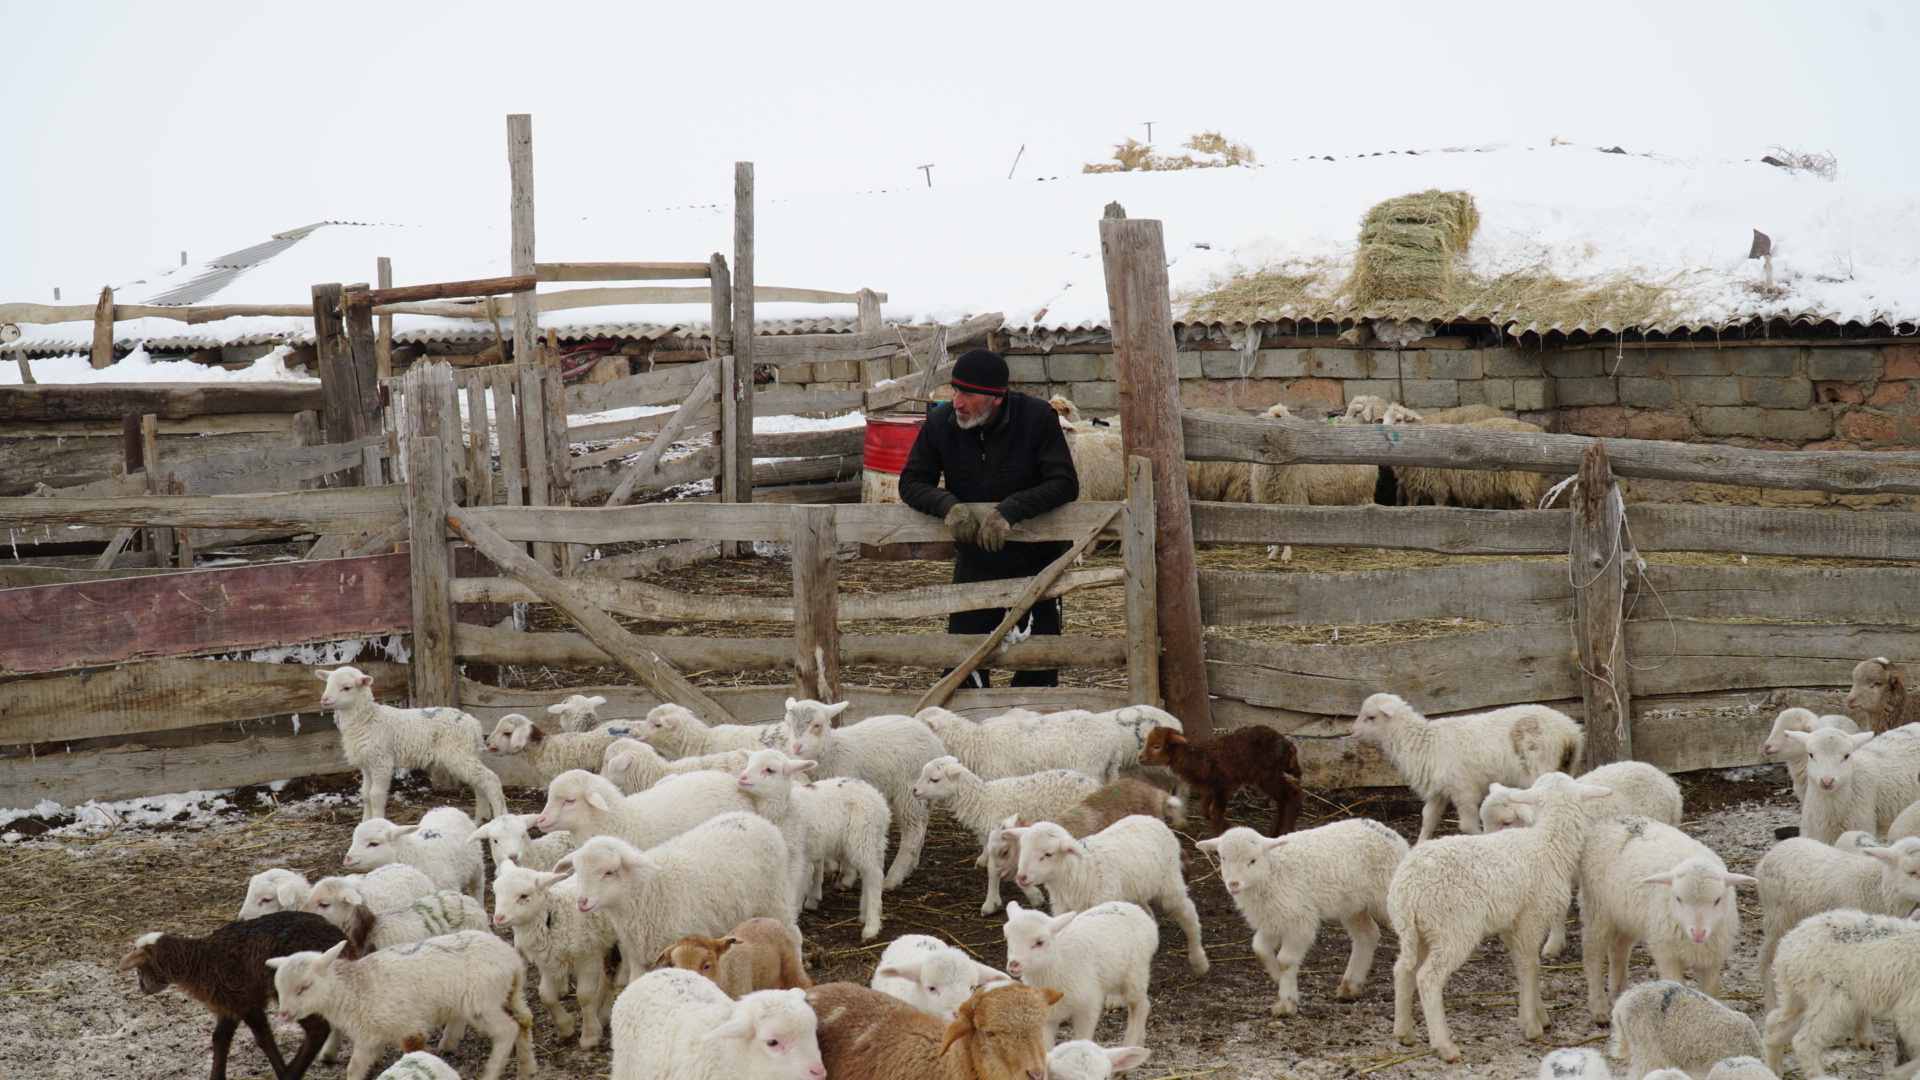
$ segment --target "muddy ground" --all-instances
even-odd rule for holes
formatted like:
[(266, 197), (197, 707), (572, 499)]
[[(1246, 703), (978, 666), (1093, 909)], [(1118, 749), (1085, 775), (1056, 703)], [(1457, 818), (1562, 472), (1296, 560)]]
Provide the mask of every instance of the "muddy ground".
[[(238, 807), (209, 821), (92, 830), (88, 836), (27, 836), (0, 847), (0, 1080), (87, 1076), (107, 1080), (198, 1080), (206, 1075), (209, 1018), (174, 989), (146, 998), (114, 965), (136, 935), (152, 929), (202, 934), (234, 914), (252, 872), (289, 865), (316, 877), (334, 870), (359, 814), (350, 777), (298, 780), (279, 791), (246, 788), (228, 797)], [(1553, 1021), (1546, 1046), (1525, 1042), (1516, 1028), (1510, 966), (1498, 941), (1488, 941), (1449, 984), (1449, 1016), (1467, 1061), (1451, 1067), (1391, 1039), (1391, 966), (1396, 946), (1389, 930), (1362, 998), (1348, 1005), (1331, 1000), (1348, 946), (1337, 926), (1324, 931), (1309, 957), (1299, 1018), (1269, 1018), (1273, 985), (1249, 952), (1249, 935), (1207, 859), (1200, 857), (1191, 884), (1214, 965), (1207, 977), (1188, 973), (1178, 927), (1162, 921), (1163, 947), (1154, 968), (1149, 1043), (1155, 1053), (1138, 1078), (1404, 1077), (1531, 1077), (1547, 1046), (1592, 1043), (1605, 1034), (1586, 1019), (1577, 932), (1546, 975)], [(905, 886), (887, 895), (882, 939), (863, 946), (858, 939), (854, 892), (836, 892), (802, 921), (816, 978), (866, 980), (884, 941), (908, 931), (948, 937), (996, 966), (1006, 958), (998, 922), (977, 914), (983, 888), (970, 839), (938, 810), (925, 861)], [(1774, 842), (1774, 827), (1796, 819), (1782, 773), (1738, 782), (1705, 773), (1686, 778), (1689, 829), (1743, 872)], [(1313, 792), (1302, 826), (1362, 815), (1382, 820), (1411, 838), (1418, 830), (1418, 806), (1402, 788)], [(608, 1075), (609, 1054), (562, 1043), (535, 1002), (539, 1076), (583, 1080)], [(1742, 890), (1744, 938), (1726, 974), (1727, 1001), (1758, 1018), (1758, 910), (1753, 896)], [(391, 815), (405, 821), (456, 796), (436, 796), (415, 779), (400, 784)], [(1843, 1078), (1877, 1075), (1890, 1049), (1875, 1057), (1853, 1049), (1829, 1051), (1830, 1072)], [(240, 1078), (271, 1075), (244, 1031), (236, 1041), (229, 1075)], [(485, 1060), (485, 1041), (471, 1034), (452, 1059), (471, 1076)], [(1240, 800), (1233, 816), (1241, 824), (1268, 822), (1265, 801)], [(1103, 1018), (1099, 1039), (1117, 1041), (1125, 1013), (1114, 1009)], [(516, 810), (538, 810), (536, 792), (513, 793)], [(1635, 979), (1654, 977), (1642, 954), (1636, 952)], [(323, 1080), (344, 1075), (335, 1064), (308, 1074)]]

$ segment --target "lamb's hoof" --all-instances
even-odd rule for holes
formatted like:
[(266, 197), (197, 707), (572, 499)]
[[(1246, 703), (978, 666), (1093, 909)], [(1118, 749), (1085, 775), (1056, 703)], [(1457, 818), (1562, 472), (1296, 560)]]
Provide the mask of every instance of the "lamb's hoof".
[(1417, 1041), (1416, 1037), (1411, 1034), (1397, 1035), (1397, 1041), (1405, 1046), (1411, 1046), (1416, 1045)]
[(1360, 987), (1343, 980), (1336, 989), (1336, 1000), (1343, 1001), (1352, 1001), (1357, 999), (1360, 993)]
[(1270, 1014), (1277, 1018), (1284, 1018), (1297, 1015), (1298, 1011), (1297, 1001), (1276, 1000), (1270, 1009)]
[(1440, 1052), (1440, 1057), (1443, 1062), (1450, 1064), (1456, 1064), (1463, 1060), (1461, 1053), (1456, 1049)]
[(997, 905), (990, 903), (983, 903), (980, 912), (982, 916), (991, 916), (997, 911)]
[(1210, 970), (1210, 962), (1204, 955), (1196, 957), (1190, 957), (1190, 968), (1195, 975), (1204, 975)]

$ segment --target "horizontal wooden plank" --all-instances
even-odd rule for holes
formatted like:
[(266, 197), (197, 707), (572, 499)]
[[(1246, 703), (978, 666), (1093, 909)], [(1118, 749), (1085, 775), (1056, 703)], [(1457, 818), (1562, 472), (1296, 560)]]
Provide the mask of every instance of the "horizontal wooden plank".
[[(838, 504), (857, 504), (861, 502), (863, 482), (859, 480), (829, 482), (758, 488), (754, 492), (755, 503), (775, 505), (811, 504), (815, 505)], [(718, 503), (722, 500), (719, 492), (683, 500), (682, 503)]]
[(0, 420), (62, 421), (67, 420), (120, 420), (128, 413), (151, 414), (166, 420), (209, 414), (290, 413), (325, 408), (319, 383), (236, 382), (204, 385), (156, 384), (41, 384), (0, 386)]
[[(456, 626), (455, 651), (462, 662), (586, 667), (615, 666), (614, 661), (581, 633), (528, 633), (498, 628), (463, 624)], [(638, 642), (682, 670), (764, 671), (789, 670), (795, 666), (794, 644), (791, 638), (709, 638), (685, 636), (639, 636)], [(840, 639), (840, 663), (952, 668), (983, 638), (975, 635), (897, 634), (893, 635), (843, 635)], [(1064, 636), (1031, 638), (1028, 642), (1002, 646), (981, 666), (1009, 670), (1037, 670), (1078, 667), (1118, 667), (1124, 664), (1125, 643), (1121, 639)]]
[[(1182, 412), (1188, 460), (1232, 460), (1274, 463), (1368, 464), (1469, 469), (1513, 469), (1564, 474), (1576, 472), (1582, 454), (1597, 441), (1591, 437), (1472, 429), (1453, 425), (1335, 425), (1295, 419), (1262, 419)], [(1630, 439), (1606, 439), (1612, 471), (1621, 476), (1853, 494), (1920, 493), (1920, 452), (1812, 451), (1751, 450), (1725, 445)]]
[[(193, 324), (214, 321), (232, 317), (265, 316), (292, 317), (311, 316), (311, 304), (287, 304), (281, 305), (253, 304), (180, 306), (115, 304), (112, 316), (118, 321), (146, 318), (161, 318)], [(0, 303), (0, 323), (56, 324), (66, 322), (93, 321), (97, 305), (49, 305), (33, 303)]]
[[(589, 601), (611, 612), (636, 618), (684, 621), (794, 622), (792, 597), (725, 596), (688, 593), (635, 581), (575, 578), (575, 584)], [(886, 593), (842, 593), (838, 599), (838, 617), (843, 620), (894, 619), (931, 617), (964, 610), (1003, 607), (1017, 599), (1032, 578), (1021, 578), (963, 584), (939, 584)], [(458, 578), (449, 584), (454, 603), (499, 603), (540, 602), (534, 591), (510, 578)], [(1061, 575), (1043, 598), (1061, 596), (1084, 589), (1122, 585), (1125, 573), (1119, 568), (1069, 571)]]
[[(295, 413), (242, 413), (241, 414), (197, 416), (180, 419), (162, 419), (157, 422), (157, 432), (163, 439), (170, 436), (232, 435), (291, 432)], [(86, 420), (52, 421), (17, 420), (0, 422), (0, 438), (54, 438), (68, 440), (83, 438), (111, 439), (115, 447), (119, 446), (122, 422), (113, 420)]]
[(626, 579), (643, 577), (718, 557), (721, 548), (717, 541), (686, 541), (629, 553), (591, 558), (579, 564), (575, 572), (578, 576)]
[(111, 801), (142, 796), (198, 790), (228, 789), (293, 777), (354, 771), (341, 754), (338, 731), (325, 731), (285, 738), (250, 738), (191, 747), (157, 749), (129, 746), (97, 751), (0, 760), (0, 807), (33, 807), (44, 799), (73, 807), (89, 800)]
[[(1354, 625), (1424, 619), (1466, 618), (1506, 624), (1566, 623), (1572, 613), (1573, 591), (1564, 562), (1531, 562), (1370, 572), (1320, 573), (1200, 572), (1201, 620), (1208, 625)], [(1643, 573), (1630, 569), (1629, 589), (1639, 593), (1628, 614), (1633, 620), (1670, 617), (1792, 619), (1816, 622), (1920, 623), (1920, 568), (1819, 569), (1768, 567), (1699, 567), (1652, 565)]]
[(349, 308), (442, 299), (493, 296), (534, 289), (537, 282), (535, 275), (510, 276), (375, 289), (350, 289), (342, 294), (342, 307)]
[(1850, 686), (1852, 668), (1862, 659), (1878, 656), (1905, 657), (1920, 655), (1920, 627), (1738, 623), (1652, 619), (1627, 624), (1627, 654), (1630, 660), (1630, 687), (1635, 696), (1781, 687)]
[(785, 415), (812, 412), (838, 413), (862, 407), (866, 400), (867, 390), (790, 390), (786, 391), (756, 391), (754, 398), (754, 413), (756, 417)]
[[(1198, 502), (1191, 504), (1195, 539), (1203, 542), (1409, 549), (1459, 555), (1540, 555), (1566, 552), (1571, 521), (1566, 510), (1489, 510), (1431, 507), (1343, 506), (1285, 506)], [(1920, 514), (1630, 503), (1626, 512), (1633, 542), (1639, 551), (1698, 551), (1803, 557), (1909, 559), (1920, 549)]]
[[(640, 540), (690, 539), (791, 541), (792, 511), (785, 507), (750, 504), (689, 504), (681, 502), (600, 508), (480, 507), (464, 511), (510, 540), (603, 544)], [(871, 504), (843, 509), (835, 515), (838, 541), (874, 544), (947, 541), (951, 539), (942, 521), (900, 505)], [(1014, 526), (1009, 538), (1015, 541), (1077, 540), (1110, 514), (1114, 503), (1072, 503)], [(0, 500), (0, 526), (5, 524), (5, 503), (27, 500)], [(1109, 526), (1102, 539), (1117, 539), (1120, 533)], [(982, 514), (991, 506), (981, 503), (977, 508)]]
[(699, 381), (707, 366), (706, 362), (672, 365), (602, 383), (570, 386), (565, 390), (567, 412), (572, 415), (622, 408), (678, 403)]
[(386, 436), (376, 435), (351, 443), (301, 447), (267, 448), (188, 459), (178, 463), (161, 459), (165, 475), (184, 484), (184, 494), (204, 495), (291, 491), (299, 484), (351, 468), (358, 468), (364, 460), (363, 449), (372, 447), (379, 456), (387, 457)]
[[(314, 676), (322, 666), (184, 658), (132, 664), (107, 670), (0, 683), (0, 746), (118, 736), (290, 714), (318, 715), (322, 682)], [(354, 665), (375, 678), (375, 693), (379, 700), (405, 702), (408, 684), (407, 665), (379, 661), (355, 660)]]
[[(147, 566), (117, 566), (113, 569), (100, 571), (84, 568), (16, 564), (0, 567), (0, 590), (76, 582), (100, 581), (178, 572), (176, 568)], [(121, 558), (131, 560), (134, 554), (126, 554)]]
[(534, 270), (540, 282), (652, 280), (705, 279), (710, 277), (710, 265), (706, 262), (579, 262), (575, 263), (537, 263)]
[(33, 634), (0, 635), (0, 674), (48, 672), (141, 659), (236, 651), (396, 633), (412, 625), (407, 555), (381, 555), (352, 559), (284, 562), (184, 572), (103, 582), (61, 584), (0, 591), (0, 622), (36, 628)]
[[(602, 719), (640, 717), (662, 701), (644, 686), (607, 685), (540, 691), (497, 688), (462, 678), (459, 685), (460, 707), (490, 723), (513, 711), (532, 716), (543, 715), (545, 707), (575, 693), (607, 697), (608, 701), (597, 710)], [(1074, 687), (997, 688), (957, 690), (946, 707), (972, 717), (986, 717), (1022, 707), (1044, 712), (1080, 708), (1106, 711), (1128, 704), (1125, 694), (1115, 691)], [(773, 723), (784, 718), (785, 700), (794, 693), (788, 686), (762, 687), (710, 687), (702, 688), (743, 723)], [(911, 714), (921, 691), (890, 690), (846, 684), (841, 699), (851, 702), (850, 717), (858, 718), (883, 714)]]
[(326, 534), (376, 532), (405, 510), (404, 485), (379, 486), (265, 494), (77, 499), (18, 497), (0, 499), (0, 528), (28, 530), (44, 527), (91, 526), (109, 529), (130, 526), (155, 526)]
[(1330, 715), (1353, 715), (1367, 696), (1384, 691), (1398, 693), (1423, 712), (1440, 713), (1571, 697), (1579, 692), (1569, 636), (1526, 625), (1375, 645), (1306, 645), (1235, 640), (1210, 635), (1205, 639), (1209, 692), (1259, 705)]

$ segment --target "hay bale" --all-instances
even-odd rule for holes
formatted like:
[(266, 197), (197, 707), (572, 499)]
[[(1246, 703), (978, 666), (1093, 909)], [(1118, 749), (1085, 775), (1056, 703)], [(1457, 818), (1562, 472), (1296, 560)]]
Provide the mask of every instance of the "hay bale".
[(1363, 307), (1385, 301), (1419, 299), (1442, 301), (1448, 298), (1454, 281), (1453, 258), (1465, 250), (1480, 219), (1472, 197), (1467, 192), (1430, 190), (1386, 200), (1372, 207), (1364, 217), (1350, 287), (1355, 303)]

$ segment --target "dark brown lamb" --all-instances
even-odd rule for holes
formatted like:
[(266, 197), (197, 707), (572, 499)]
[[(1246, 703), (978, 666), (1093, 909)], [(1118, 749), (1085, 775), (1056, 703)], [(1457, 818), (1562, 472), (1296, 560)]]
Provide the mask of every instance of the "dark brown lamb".
[(1910, 723), (1920, 722), (1920, 697), (1909, 696), (1902, 674), (1892, 662), (1882, 656), (1859, 662), (1853, 672), (1853, 681), (1846, 703), (1847, 708), (1858, 711), (1864, 730), (1869, 728), (1877, 735)]
[(1233, 793), (1243, 786), (1254, 786), (1272, 798), (1277, 809), (1273, 835), (1282, 835), (1293, 830), (1304, 799), (1298, 754), (1290, 739), (1263, 725), (1250, 725), (1219, 734), (1206, 742), (1191, 741), (1172, 727), (1157, 727), (1151, 732), (1137, 759), (1141, 765), (1165, 765), (1191, 786), (1211, 824), (1211, 836), (1219, 836), (1226, 828), (1226, 810)]
[(226, 923), (204, 938), (195, 939), (160, 933), (145, 934), (119, 963), (118, 971), (136, 970), (142, 992), (153, 995), (171, 983), (212, 1012), (216, 1019), (213, 1031), (211, 1080), (225, 1080), (228, 1051), (238, 1024), (245, 1022), (279, 1080), (300, 1080), (331, 1032), (326, 1019), (316, 1015), (299, 1021), (305, 1037), (290, 1063), (282, 1058), (267, 1020), (266, 1008), (274, 993), (274, 971), (264, 963), (269, 958), (327, 949), (343, 939), (341, 931), (318, 915), (304, 912), (277, 912), (257, 918)]

